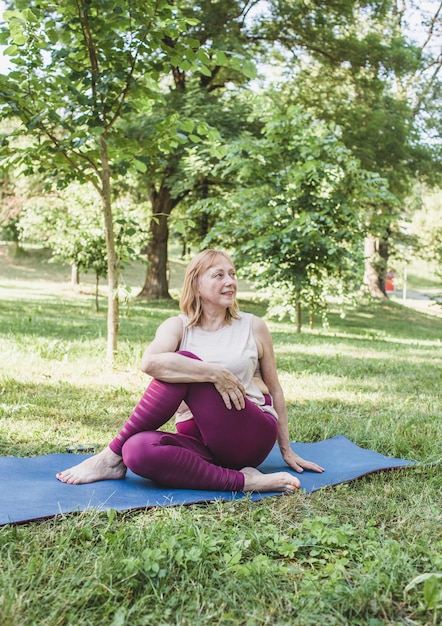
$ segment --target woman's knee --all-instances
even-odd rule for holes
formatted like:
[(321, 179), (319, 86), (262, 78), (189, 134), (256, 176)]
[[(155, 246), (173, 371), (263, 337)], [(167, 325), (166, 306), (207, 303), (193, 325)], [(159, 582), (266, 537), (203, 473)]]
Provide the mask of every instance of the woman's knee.
[(128, 469), (139, 475), (148, 477), (149, 471), (149, 466), (151, 465), (154, 448), (158, 443), (162, 433), (158, 431), (145, 431), (133, 435), (123, 444), (121, 452), (124, 463)]

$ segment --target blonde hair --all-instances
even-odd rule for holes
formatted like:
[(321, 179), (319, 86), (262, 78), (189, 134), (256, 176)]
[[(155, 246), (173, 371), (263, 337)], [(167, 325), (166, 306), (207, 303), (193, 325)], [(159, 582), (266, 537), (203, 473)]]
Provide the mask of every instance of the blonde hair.
[[(229, 255), (223, 251), (211, 249), (206, 249), (195, 256), (188, 265), (185, 275), (182, 294), (180, 300), (180, 309), (188, 318), (187, 327), (200, 326), (203, 312), (201, 300), (199, 296), (199, 278), (209, 267), (213, 266), (217, 258), (221, 256), (233, 265), (233, 263)], [(225, 319), (226, 323), (230, 324), (233, 319), (240, 319), (238, 303), (235, 299), (232, 305), (226, 308)]]

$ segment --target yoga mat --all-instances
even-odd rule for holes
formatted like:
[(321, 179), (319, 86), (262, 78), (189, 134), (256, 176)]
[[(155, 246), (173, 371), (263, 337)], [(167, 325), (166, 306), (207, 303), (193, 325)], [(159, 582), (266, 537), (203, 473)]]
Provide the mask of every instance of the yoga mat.
[[(71, 485), (62, 483), (55, 478), (56, 473), (81, 461), (91, 455), (62, 453), (29, 458), (11, 457), (0, 457), (0, 525), (26, 522), (90, 509), (101, 510), (113, 509), (121, 511), (159, 506), (168, 506), (216, 501), (228, 501), (249, 497), (255, 501), (280, 494), (276, 492), (247, 494), (219, 491), (173, 489), (159, 487), (150, 481), (137, 476), (129, 471), (124, 480), (109, 480), (83, 485)], [(259, 469), (264, 472), (290, 471), (300, 479), (302, 490), (309, 494), (323, 487), (350, 481), (368, 474), (388, 469), (414, 465), (413, 461), (387, 457), (374, 451), (361, 448), (343, 436), (339, 436), (315, 443), (291, 443), (293, 449), (304, 458), (315, 461), (326, 469), (322, 474), (306, 471), (298, 475), (286, 466), (276, 445)]]

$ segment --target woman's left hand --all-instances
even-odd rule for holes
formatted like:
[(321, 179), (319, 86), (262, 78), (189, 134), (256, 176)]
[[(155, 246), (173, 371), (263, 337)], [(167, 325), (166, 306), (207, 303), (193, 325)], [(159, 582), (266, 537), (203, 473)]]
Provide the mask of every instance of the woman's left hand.
[(313, 462), (304, 459), (298, 455), (291, 449), (283, 454), (283, 458), (287, 465), (296, 471), (302, 473), (304, 469), (320, 473), (324, 472), (324, 468)]

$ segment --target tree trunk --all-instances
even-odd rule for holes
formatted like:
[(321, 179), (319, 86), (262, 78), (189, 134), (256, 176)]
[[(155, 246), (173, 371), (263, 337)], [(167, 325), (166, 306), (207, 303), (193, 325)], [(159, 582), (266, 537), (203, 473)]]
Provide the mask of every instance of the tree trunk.
[(364, 246), (365, 268), (364, 279), (364, 283), (368, 288), (370, 293), (373, 297), (382, 299), (387, 297), (385, 291), (385, 274), (388, 257), (388, 248), (387, 243), (369, 234), (365, 239)]
[(113, 220), (111, 204), (110, 171), (107, 148), (106, 138), (101, 135), (100, 140), (102, 171), (101, 173), (102, 189), (102, 201), (104, 220), (105, 234), (108, 263), (108, 304), (107, 327), (107, 359), (112, 362), (117, 350), (119, 323), (118, 271), (118, 263), (115, 245), (113, 226)]
[(95, 292), (95, 308), (96, 312), (99, 312), (99, 274), (97, 271), (96, 275)]
[(171, 212), (179, 200), (170, 198), (170, 191), (166, 186), (162, 185), (159, 192), (154, 191), (151, 196), (152, 208), (153, 213), (150, 225), (150, 232), (151, 236), (146, 247), (146, 252), (148, 264), (144, 286), (138, 296), (149, 300), (170, 299), (171, 297), (168, 290), (169, 283), (168, 268), (168, 238), (169, 234), (168, 221)]
[(301, 333), (302, 323), (302, 311), (301, 306), (300, 293), (298, 292), (296, 296), (295, 307), (296, 305), (296, 331), (298, 334)]
[(80, 276), (78, 267), (74, 262), (71, 266), (71, 285), (74, 287), (78, 285), (79, 285), (80, 280)]

